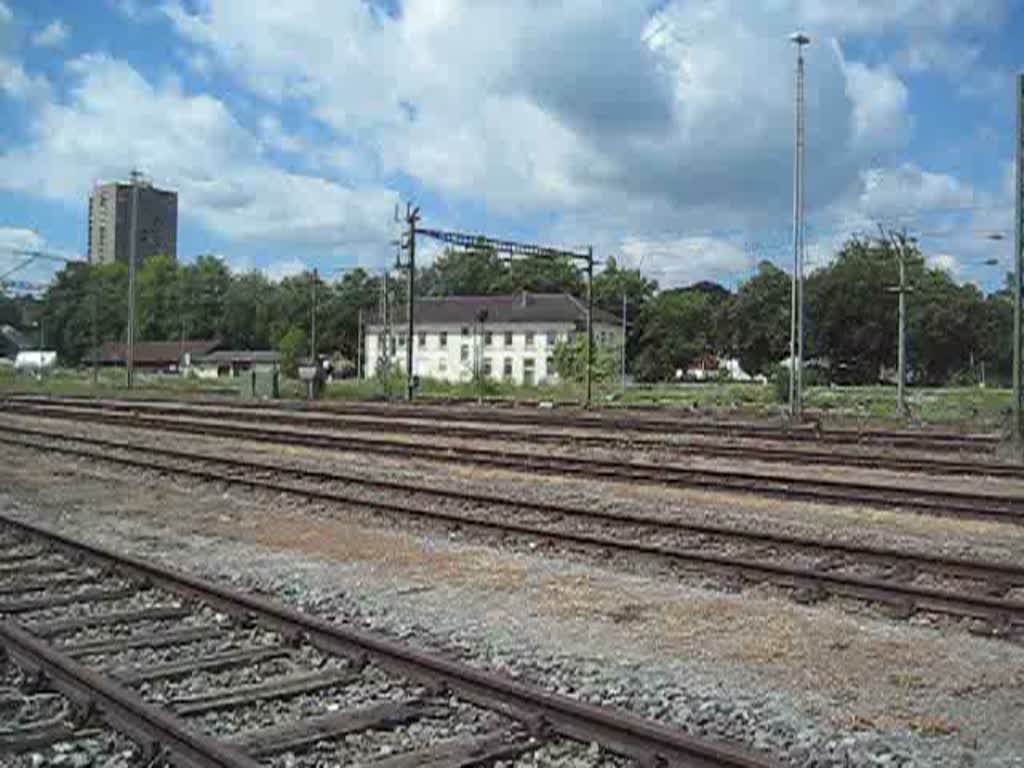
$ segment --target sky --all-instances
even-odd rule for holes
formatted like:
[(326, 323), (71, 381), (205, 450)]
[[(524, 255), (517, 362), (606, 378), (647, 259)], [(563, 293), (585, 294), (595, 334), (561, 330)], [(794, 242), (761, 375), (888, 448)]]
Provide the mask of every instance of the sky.
[[(712, 279), (734, 288), (766, 258), (788, 269), (792, 259), (795, 52), (788, 36), (807, 31), (807, 258), (811, 267), (827, 263), (845, 239), (893, 226), (916, 236), (930, 262), (986, 289), (1000, 286), (1012, 259), (1015, 75), (1023, 66), (1024, 4), (1018, 0), (313, 0), (0, 0), (0, 273), (19, 261), (11, 249), (39, 249), (72, 258), (86, 252), (87, 195), (96, 182), (126, 178), (134, 168), (179, 194), (179, 260), (217, 253), (235, 270), (261, 269), (274, 278), (314, 267), (329, 276), (355, 264), (379, 269), (394, 262), (395, 205), (418, 204), (425, 225), (574, 248), (592, 244), (599, 258), (613, 256), (670, 286)], [(60, 263), (39, 261), (16, 277), (43, 282)], [(438, 250), (424, 243), (419, 255), (428, 261)]]

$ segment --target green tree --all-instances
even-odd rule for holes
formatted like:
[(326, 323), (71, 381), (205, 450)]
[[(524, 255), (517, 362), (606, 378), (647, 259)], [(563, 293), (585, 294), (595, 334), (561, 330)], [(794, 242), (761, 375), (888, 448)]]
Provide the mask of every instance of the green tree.
[(362, 311), (364, 324), (376, 321), (381, 291), (381, 280), (360, 268), (346, 273), (341, 280), (327, 287), (322, 298), (319, 315), (324, 344), (317, 343), (321, 349), (340, 352), (346, 359), (355, 363), (357, 356), (360, 311)]
[(265, 349), (271, 346), (275, 325), (277, 297), (275, 287), (260, 271), (252, 271), (241, 274), (232, 275), (223, 299), (222, 337), (225, 344), (238, 349)]
[(486, 249), (447, 249), (422, 276), (418, 276), (424, 283), (425, 290), (420, 295), (455, 296), (480, 295), (490, 295), (500, 292), (498, 288), (507, 276), (509, 269), (506, 263), (494, 252)]
[(19, 327), (22, 321), (20, 306), (15, 300), (4, 292), (0, 285), (0, 325), (9, 325), (15, 327)]
[(296, 325), (281, 332), (276, 339), (275, 346), (281, 357), (281, 369), (285, 376), (297, 377), (299, 361), (308, 358), (309, 346), (309, 341), (305, 330)]
[(537, 256), (513, 259), (509, 263), (508, 268), (494, 284), (492, 293), (507, 294), (525, 291), (536, 293), (568, 293), (575, 296), (582, 296), (584, 292), (584, 280), (580, 269), (576, 262), (568, 258), (557, 258)]
[(185, 337), (195, 339), (206, 339), (225, 338), (228, 330), (226, 320), (227, 295), (233, 283), (234, 278), (223, 260), (213, 255), (200, 255), (194, 263), (179, 267), (177, 305), (177, 332)]
[(921, 270), (913, 283), (914, 293), (909, 296), (908, 341), (910, 362), (916, 380), (929, 385), (943, 385), (955, 374), (963, 374), (969, 377), (976, 376), (976, 364), (987, 348), (983, 337), (986, 319), (984, 296), (976, 287), (969, 284), (959, 285), (944, 271), (933, 269)]
[[(571, 341), (559, 341), (554, 350), (553, 355), (556, 372), (561, 380), (579, 383), (585, 381), (587, 360), (586, 349), (586, 335), (578, 332)], [(594, 382), (611, 381), (617, 377), (619, 368), (619, 358), (616, 350), (595, 343), (592, 373)]]
[(741, 285), (734, 299), (726, 309), (728, 319), (723, 324), (729, 329), (725, 332), (728, 347), (734, 351), (743, 370), (751, 374), (771, 374), (778, 362), (784, 359), (788, 353), (790, 329), (790, 307), (791, 279), (786, 273), (768, 261), (761, 261), (755, 275)]
[(644, 307), (640, 319), (640, 343), (641, 351), (636, 361), (635, 372), (641, 381), (662, 381), (671, 379), (677, 369), (685, 369), (689, 363), (703, 355), (713, 351), (712, 333), (713, 323), (710, 301), (704, 294), (682, 290), (672, 290), (661, 293)]
[[(888, 241), (853, 238), (844, 245), (833, 264), (810, 275), (805, 283), (807, 314), (807, 355), (829, 359), (831, 380), (855, 384), (876, 383), (883, 367), (891, 368), (896, 360), (897, 301), (895, 295), (889, 289), (898, 283), (898, 264), (895, 252)], [(923, 271), (923, 259), (915, 249), (908, 257), (908, 275), (912, 283), (918, 281)]]
[(137, 336), (138, 340), (166, 340), (178, 336), (180, 312), (180, 289), (178, 283), (178, 268), (176, 262), (168, 256), (157, 255), (147, 258), (137, 271), (137, 300), (136, 311), (139, 331)]

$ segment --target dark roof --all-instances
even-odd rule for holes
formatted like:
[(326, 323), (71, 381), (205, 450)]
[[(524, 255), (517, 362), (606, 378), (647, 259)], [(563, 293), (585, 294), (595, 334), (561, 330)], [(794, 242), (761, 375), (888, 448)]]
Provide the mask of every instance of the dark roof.
[[(185, 340), (181, 341), (136, 342), (134, 350), (134, 363), (140, 365), (163, 365), (176, 364), (185, 353), (194, 356), (208, 355), (221, 345), (218, 340)], [(98, 362), (110, 364), (125, 362), (127, 355), (127, 345), (119, 342), (107, 342), (100, 346)]]
[(280, 353), (273, 350), (241, 350), (219, 349), (208, 354), (202, 355), (196, 355), (192, 357), (192, 363), (274, 363), (280, 361)]
[[(486, 311), (485, 323), (555, 322), (560, 323), (584, 322), (586, 315), (586, 306), (584, 302), (568, 294), (543, 294), (524, 292), (510, 295), (474, 296), (458, 296), (435, 298), (420, 298), (415, 301), (414, 322), (426, 324), (471, 324), (477, 321), (482, 311)], [(594, 322), (617, 323), (618, 319), (595, 306), (594, 313)], [(395, 314), (395, 322), (402, 322), (406, 316), (405, 304), (397, 304)]]

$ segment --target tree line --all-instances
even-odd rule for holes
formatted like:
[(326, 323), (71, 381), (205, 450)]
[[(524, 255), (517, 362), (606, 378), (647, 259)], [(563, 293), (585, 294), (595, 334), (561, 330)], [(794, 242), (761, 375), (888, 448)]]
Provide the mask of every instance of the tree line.
[[(656, 281), (609, 258), (593, 281), (595, 306), (619, 317), (625, 295), (628, 367), (639, 381), (664, 381), (702, 357), (736, 357), (747, 373), (772, 376), (789, 351), (791, 281), (787, 273), (766, 261), (734, 291), (710, 281), (661, 291)], [(147, 259), (137, 272), (138, 340), (217, 339), (236, 349), (279, 349), (289, 362), (309, 354), (314, 280), (309, 272), (273, 281), (259, 271), (233, 272), (217, 257), (203, 255), (187, 265), (160, 256)], [(874, 383), (896, 365), (896, 295), (889, 290), (899, 282), (896, 252), (889, 241), (856, 238), (846, 242), (832, 263), (809, 274), (805, 284), (805, 351), (809, 380), (859, 384)], [(983, 374), (991, 381), (1006, 381), (1011, 373), (1012, 285), (986, 295), (973, 285), (957, 283), (947, 272), (929, 266), (913, 247), (907, 259), (908, 282), (915, 288), (908, 301), (908, 361), (912, 380), (927, 385), (978, 381)], [(88, 363), (95, 329), (99, 341), (123, 341), (126, 333), (128, 272), (125, 264), (90, 265), (74, 263), (61, 270), (40, 298), (32, 300), (0, 295), (0, 322), (25, 327), (41, 317), (45, 321), (46, 343), (68, 365)], [(416, 275), (418, 296), (503, 294), (519, 291), (585, 293), (584, 275), (572, 261), (536, 257), (509, 261), (492, 252), (448, 250)], [(339, 278), (317, 281), (317, 352), (356, 360), (360, 309), (369, 322), (379, 319), (383, 276), (354, 268)], [(393, 301), (405, 301), (405, 282), (400, 275), (390, 281)], [(602, 366), (603, 375), (613, 376), (617, 366)]]

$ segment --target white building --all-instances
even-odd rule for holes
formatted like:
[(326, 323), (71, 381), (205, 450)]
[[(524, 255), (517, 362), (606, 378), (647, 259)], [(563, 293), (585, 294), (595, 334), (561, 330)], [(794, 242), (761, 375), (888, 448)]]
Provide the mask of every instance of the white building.
[[(586, 307), (584, 302), (566, 294), (536, 294), (524, 292), (516, 295), (431, 298), (417, 299), (414, 311), (414, 371), (418, 376), (454, 382), (471, 380), (478, 365), (482, 375), (519, 384), (543, 383), (556, 377), (553, 356), (556, 345), (586, 331)], [(381, 344), (385, 328), (379, 321), (365, 326), (365, 377), (373, 377), (382, 358), (404, 371), (406, 362), (407, 326), (405, 309), (398, 308), (391, 324), (390, 350), (383, 350)], [(620, 321), (612, 315), (594, 308), (594, 336), (596, 345), (621, 349), (622, 337)]]

